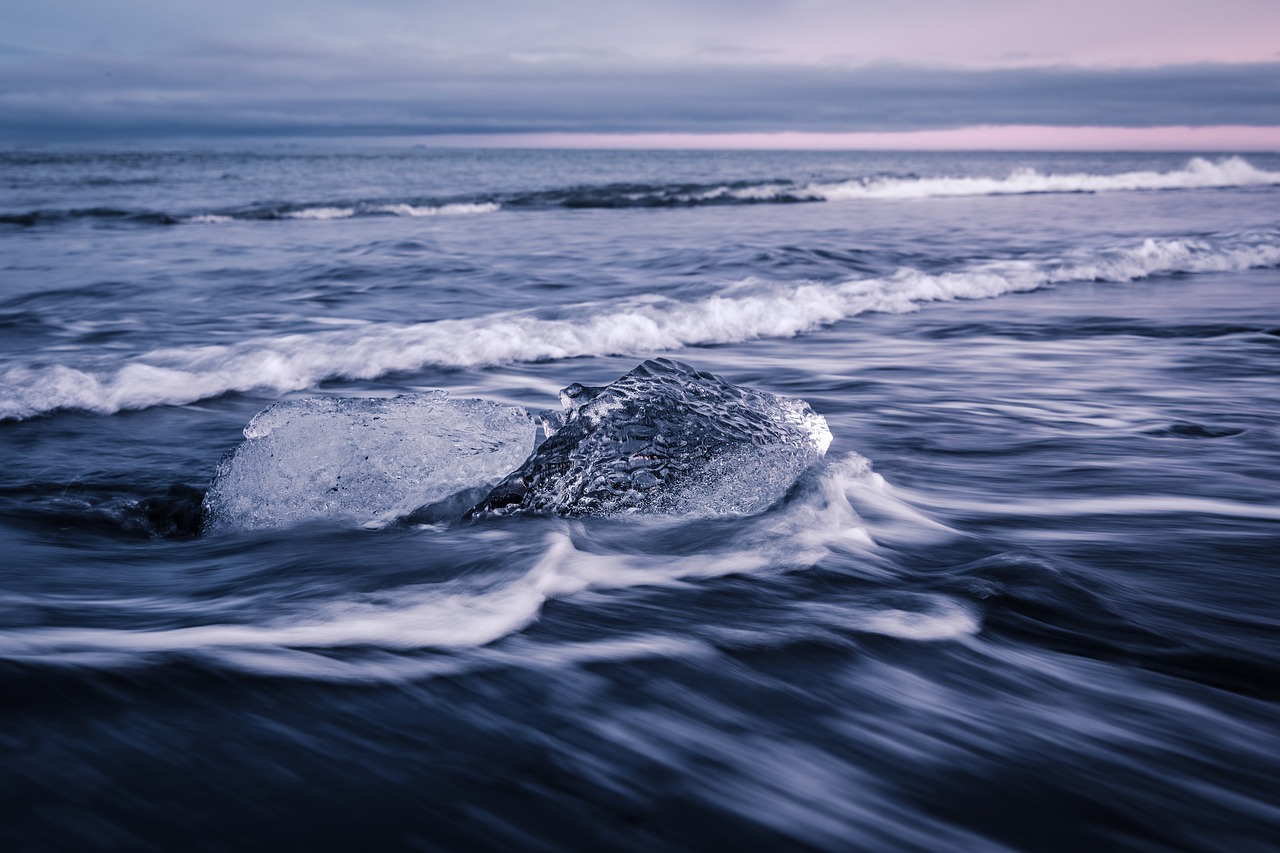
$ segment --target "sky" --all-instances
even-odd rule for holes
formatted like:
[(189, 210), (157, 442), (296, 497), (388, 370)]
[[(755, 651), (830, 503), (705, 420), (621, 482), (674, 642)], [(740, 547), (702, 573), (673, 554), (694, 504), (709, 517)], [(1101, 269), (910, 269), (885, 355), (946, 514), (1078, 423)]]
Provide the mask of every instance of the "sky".
[(428, 144), (532, 144), (667, 147), (921, 147), (1138, 148), (1280, 150), (1280, 3), (1275, 0), (913, 0), (322, 0), (43, 0), (0, 8), (0, 142), (211, 139), (253, 137), (413, 139)]

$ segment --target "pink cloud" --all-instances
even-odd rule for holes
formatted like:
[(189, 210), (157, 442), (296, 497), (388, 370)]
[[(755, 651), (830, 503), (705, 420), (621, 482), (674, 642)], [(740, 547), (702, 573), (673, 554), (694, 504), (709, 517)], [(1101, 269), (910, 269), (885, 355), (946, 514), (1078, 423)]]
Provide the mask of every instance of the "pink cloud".
[(885, 150), (1064, 150), (1087, 151), (1156, 150), (1179, 151), (1280, 151), (1280, 126), (1157, 127), (1141, 128), (1025, 126), (981, 126), (956, 129), (900, 132), (813, 133), (798, 132), (697, 134), (693, 133), (560, 133), (433, 136), (415, 140), (425, 145), (448, 146), (567, 148)]

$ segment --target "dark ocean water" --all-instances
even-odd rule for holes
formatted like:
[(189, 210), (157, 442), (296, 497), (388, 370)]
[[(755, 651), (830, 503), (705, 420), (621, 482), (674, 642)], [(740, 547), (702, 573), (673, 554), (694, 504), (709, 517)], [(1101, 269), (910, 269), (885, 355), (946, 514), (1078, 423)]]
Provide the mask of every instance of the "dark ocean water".
[[(0, 151), (0, 737), (0, 850), (351, 849), (1275, 850), (1280, 834), (1280, 156), (1133, 155), (496, 152), (266, 148), (254, 151)], [(528, 519), (367, 529), (315, 522), (268, 532), (197, 536), (200, 495), (250, 417), (275, 401), (319, 395), (384, 396), (437, 389), (541, 410), (569, 383), (606, 384), (651, 355), (668, 355), (752, 388), (806, 399), (831, 425), (832, 448), (783, 503), (751, 518)]]

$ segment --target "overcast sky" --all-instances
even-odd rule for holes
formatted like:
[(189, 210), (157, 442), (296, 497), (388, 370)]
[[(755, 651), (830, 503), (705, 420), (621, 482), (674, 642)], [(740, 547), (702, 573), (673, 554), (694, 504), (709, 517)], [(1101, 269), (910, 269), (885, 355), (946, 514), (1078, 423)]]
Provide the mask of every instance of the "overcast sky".
[(0, 141), (253, 135), (320, 136), (474, 134), (845, 134), (939, 132), (978, 127), (1253, 127), (1280, 140), (1280, 3), (1275, 0), (881, 0), (875, 3), (832, 0), (360, 0), (219, 0), (199, 4), (174, 0), (44, 0), (6, 3), (0, 14)]

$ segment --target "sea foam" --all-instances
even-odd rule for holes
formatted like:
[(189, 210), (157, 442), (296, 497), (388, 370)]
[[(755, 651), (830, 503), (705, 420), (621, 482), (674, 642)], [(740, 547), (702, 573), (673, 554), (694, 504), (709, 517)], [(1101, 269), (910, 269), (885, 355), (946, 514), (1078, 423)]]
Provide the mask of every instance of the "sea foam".
[(350, 218), (356, 214), (355, 208), (323, 207), (316, 207), (291, 211), (284, 214), (285, 218), (295, 219), (328, 220)]
[(1113, 174), (1073, 173), (1063, 174), (1041, 173), (1031, 168), (1014, 169), (1007, 177), (964, 177), (886, 178), (808, 185), (805, 189), (809, 194), (830, 201), (845, 201), (863, 199), (900, 199), (948, 196), (974, 196), (1019, 194), (1191, 189), (1280, 184), (1280, 172), (1271, 172), (1259, 169), (1240, 157), (1230, 157), (1217, 162), (1197, 157), (1191, 159), (1183, 168), (1166, 172), (1138, 171)]
[[(686, 632), (597, 642), (544, 644), (516, 635), (540, 618), (548, 601), (633, 590), (675, 589), (703, 580), (729, 576), (807, 571), (840, 551), (855, 558), (841, 564), (871, 580), (896, 571), (890, 562), (876, 559), (879, 539), (901, 537), (917, 542), (955, 533), (918, 513), (856, 453), (833, 461), (783, 506), (760, 517), (726, 542), (714, 538), (689, 553), (641, 552), (622, 540), (616, 548), (605, 545), (579, 521), (554, 520), (535, 541), (528, 541), (529, 528), (486, 529), (487, 547), (511, 553), (500, 569), (485, 572), (467, 571), (438, 582), (405, 584), (364, 592), (335, 589), (333, 598), (293, 600), (279, 598), (273, 589), (237, 600), (234, 606), (208, 610), (185, 599), (82, 597), (73, 604), (102, 618), (130, 613), (128, 627), (65, 626), (0, 630), (0, 660), (110, 668), (143, 664), (172, 655), (195, 656), (244, 672), (324, 680), (378, 682), (428, 677), (496, 666), (559, 666), (576, 661), (708, 654), (712, 648), (778, 641), (777, 624), (691, 624)], [(878, 634), (916, 642), (958, 641), (981, 631), (982, 615), (968, 602), (940, 592), (913, 592), (881, 600), (871, 593), (857, 602), (794, 601), (793, 636), (837, 637), (849, 634)], [(661, 538), (670, 525), (688, 522), (633, 518), (636, 536)], [(323, 653), (329, 649), (360, 652), (353, 661)], [(862, 509), (873, 509), (875, 520), (864, 519)], [(27, 607), (42, 600), (32, 597), (19, 602)], [(421, 656), (421, 651), (465, 653)], [(172, 624), (177, 613), (185, 624)]]
[(446, 216), (455, 215), (471, 215), (496, 212), (501, 207), (495, 203), (457, 203), (435, 206), (429, 205), (393, 204), (376, 206), (373, 210), (377, 212), (384, 212), (399, 216), (414, 217)]
[(667, 183), (585, 185), (434, 199), (415, 198), (346, 199), (323, 203), (292, 203), (181, 213), (96, 207), (80, 209), (0, 212), (0, 224), (27, 226), (88, 218), (134, 224), (222, 224), (227, 222), (293, 220), (330, 221), (379, 216), (422, 217), (470, 216), (507, 210), (532, 211), (559, 208), (641, 209), (746, 204), (782, 204), (802, 202), (845, 202), (946, 197), (1132, 191), (1184, 190), (1280, 185), (1280, 172), (1262, 170), (1238, 155), (1217, 160), (1195, 157), (1180, 168), (1162, 172), (1147, 170), (1113, 173), (1044, 173), (1029, 167), (1020, 167), (1003, 176), (893, 176), (863, 177), (842, 181), (744, 180), (710, 184)]
[(526, 311), (500, 312), (472, 318), (407, 324), (387, 322), (310, 333), (258, 337), (227, 344), (169, 348), (140, 354), (122, 366), (79, 362), (15, 364), (0, 370), (0, 418), (24, 418), (68, 407), (107, 414), (159, 405), (181, 405), (227, 393), (257, 390), (278, 394), (306, 389), (333, 378), (367, 379), (429, 366), (463, 368), (603, 355), (633, 355), (678, 350), (686, 346), (734, 343), (755, 339), (790, 337), (870, 312), (905, 313), (928, 303), (991, 298), (1074, 281), (1125, 282), (1160, 275), (1240, 270), (1280, 266), (1280, 234), (1272, 233), (1211, 239), (1149, 239), (1131, 246), (1042, 259), (978, 263), (953, 272), (931, 273), (908, 267), (888, 276), (833, 283), (805, 282), (786, 284), (745, 281), (694, 301), (650, 296), (580, 304), (573, 319), (547, 319)]
[(465, 216), (497, 212), (502, 207), (497, 202), (465, 202), (437, 204), (385, 203), (363, 202), (350, 206), (318, 206), (293, 209), (257, 209), (234, 212), (204, 213), (183, 217), (180, 221), (192, 224), (222, 224), (240, 221), (250, 221), (284, 219), (321, 221), (342, 220), (358, 217), (388, 215), (413, 218), (447, 216)]

